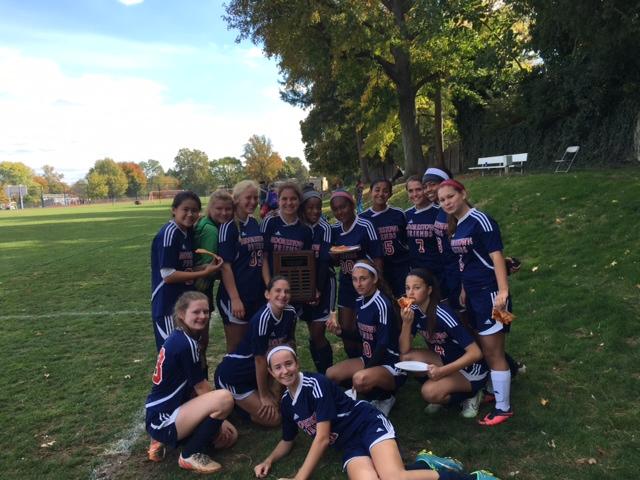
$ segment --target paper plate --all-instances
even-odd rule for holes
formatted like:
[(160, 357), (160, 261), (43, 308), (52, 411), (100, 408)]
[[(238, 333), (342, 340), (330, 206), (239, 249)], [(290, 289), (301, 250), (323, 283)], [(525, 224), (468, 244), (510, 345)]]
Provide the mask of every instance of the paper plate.
[(424, 372), (428, 371), (428, 364), (423, 362), (417, 361), (402, 361), (395, 364), (396, 368), (406, 371), (415, 372)]
[(346, 248), (341, 248), (340, 250), (336, 250), (336, 247), (331, 247), (330, 249), (330, 253), (335, 254), (340, 254), (358, 251), (361, 247), (357, 245), (355, 246), (349, 246)]

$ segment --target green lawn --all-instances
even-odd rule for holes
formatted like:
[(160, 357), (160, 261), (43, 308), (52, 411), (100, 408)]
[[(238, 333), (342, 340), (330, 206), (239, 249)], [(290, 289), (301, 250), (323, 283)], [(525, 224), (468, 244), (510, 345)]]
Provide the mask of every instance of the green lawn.
[[(466, 180), (472, 201), (499, 221), (507, 253), (523, 259), (523, 268), (511, 281), (516, 316), (507, 350), (527, 364), (527, 373), (517, 378), (513, 386), (514, 419), (490, 430), (459, 417), (453, 409), (433, 418), (423, 414), (416, 383), (408, 381), (390, 417), (399, 433), (401, 450), (407, 461), (424, 446), (444, 455), (454, 455), (470, 467), (487, 467), (506, 479), (632, 479), (640, 469), (639, 443), (640, 421), (640, 264), (639, 218), (640, 204), (640, 173), (636, 168), (560, 175), (491, 176)], [(193, 474), (180, 471), (172, 455), (159, 465), (146, 462), (146, 436), (138, 436), (143, 406), (155, 360), (155, 350), (149, 314), (149, 250), (152, 237), (169, 217), (169, 204), (143, 204), (0, 212), (0, 353), (0, 422), (4, 436), (0, 453), (0, 478), (193, 478)], [(226, 468), (217, 478), (234, 479), (252, 478), (252, 468), (276, 443), (280, 432), (263, 430), (238, 421), (241, 437), (237, 447), (216, 457)], [(289, 460), (276, 465), (271, 479), (293, 474), (302, 459), (308, 440), (302, 440)], [(325, 459), (315, 478), (341, 478), (339, 456), (333, 453)], [(216, 316), (209, 355), (212, 369), (222, 354), (222, 332)], [(406, 206), (406, 194), (397, 192), (393, 203)], [(299, 345), (305, 346), (305, 325), (299, 325)], [(302, 352), (303, 366), (311, 368), (309, 357)]]

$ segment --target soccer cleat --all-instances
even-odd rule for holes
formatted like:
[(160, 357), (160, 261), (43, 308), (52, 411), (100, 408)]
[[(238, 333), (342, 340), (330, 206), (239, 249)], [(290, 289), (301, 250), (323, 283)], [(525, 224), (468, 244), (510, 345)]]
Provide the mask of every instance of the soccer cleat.
[(179, 457), (178, 463), (181, 468), (192, 471), (197, 473), (208, 474), (214, 473), (220, 470), (223, 467), (208, 456), (208, 455), (201, 453), (195, 453), (187, 458), (183, 458), (182, 453)]
[(513, 412), (510, 408), (508, 411), (505, 411), (495, 408), (491, 412), (487, 414), (484, 418), (478, 421), (479, 424), (485, 426), (494, 426), (502, 423), (506, 421), (513, 416)]
[(440, 404), (433, 404), (429, 403), (424, 409), (424, 413), (431, 415), (436, 414), (442, 409), (442, 405)]
[(479, 471), (475, 471), (470, 474), (475, 480), (500, 480), (500, 479), (490, 472), (485, 470), (477, 470)]
[(392, 395), (387, 398), (383, 400), (372, 400), (370, 403), (380, 411), (386, 416), (388, 417), (391, 410), (396, 401), (395, 396)]
[(416, 462), (422, 462), (428, 465), (433, 470), (438, 472), (447, 471), (452, 471), (462, 473), (463, 471), (463, 464), (459, 461), (450, 457), (441, 457), (434, 455), (431, 451), (421, 450), (416, 457)]
[(462, 402), (462, 407), (461, 416), (465, 418), (474, 418), (478, 415), (479, 409), (480, 404), (482, 399), (482, 390), (480, 390), (472, 397), (467, 399)]
[(166, 449), (165, 445), (158, 441), (153, 439), (152, 438), (150, 444), (148, 448), (148, 460), (155, 462), (159, 462), (163, 460), (166, 454)]

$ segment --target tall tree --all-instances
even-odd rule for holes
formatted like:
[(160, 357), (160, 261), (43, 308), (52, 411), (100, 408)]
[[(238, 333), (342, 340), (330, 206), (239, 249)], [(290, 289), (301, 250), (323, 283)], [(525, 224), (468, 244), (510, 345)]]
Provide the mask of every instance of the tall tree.
[(0, 184), (7, 185), (28, 185), (32, 183), (32, 179), (35, 174), (32, 168), (20, 162), (2, 161), (4, 162), (0, 162)]
[(309, 171), (302, 161), (299, 157), (295, 157), (287, 156), (284, 161), (282, 169), (279, 173), (279, 177), (285, 179), (292, 178), (296, 179), (300, 183), (306, 183), (309, 178)]
[(211, 175), (208, 156), (202, 151), (195, 149), (181, 148), (174, 159), (174, 168), (170, 171), (180, 182), (183, 188), (194, 191), (200, 194), (205, 194), (211, 190), (213, 186), (213, 179)]
[(210, 166), (214, 181), (219, 187), (231, 187), (234, 185), (244, 177), (244, 168), (240, 159), (233, 157), (224, 157), (219, 159), (210, 161)]
[(244, 148), (243, 158), (245, 159), (245, 173), (251, 178), (255, 180), (263, 180), (269, 183), (276, 179), (280, 170), (282, 169), (283, 163), (282, 159), (278, 153), (274, 151), (270, 139), (263, 135), (252, 135)]
[(148, 183), (154, 183), (154, 178), (166, 174), (162, 166), (159, 161), (152, 159), (147, 160), (149, 161), (143, 161), (138, 164), (142, 169), (147, 179)]
[(49, 193), (63, 193), (68, 187), (63, 181), (64, 176), (62, 173), (56, 172), (54, 167), (49, 165), (44, 165), (42, 168), (43, 173), (42, 176), (46, 183), (46, 191)]
[[(113, 159), (107, 158), (95, 161), (94, 167), (91, 168), (87, 176), (88, 190), (89, 195), (93, 198), (103, 198), (107, 196), (113, 199), (123, 195), (126, 191), (128, 185), (127, 178), (117, 163)], [(105, 184), (106, 186), (106, 194), (105, 191)]]
[(127, 186), (126, 195), (132, 197), (137, 197), (145, 190), (147, 183), (147, 179), (143, 170), (140, 165), (133, 162), (119, 162), (118, 164), (127, 178)]

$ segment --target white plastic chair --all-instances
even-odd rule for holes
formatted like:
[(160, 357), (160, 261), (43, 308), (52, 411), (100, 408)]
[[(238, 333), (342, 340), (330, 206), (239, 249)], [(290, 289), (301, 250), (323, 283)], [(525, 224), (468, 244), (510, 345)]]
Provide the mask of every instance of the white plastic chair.
[(555, 161), (557, 165), (554, 173), (568, 173), (577, 155), (580, 148), (579, 146), (569, 146), (565, 151), (561, 159)]

